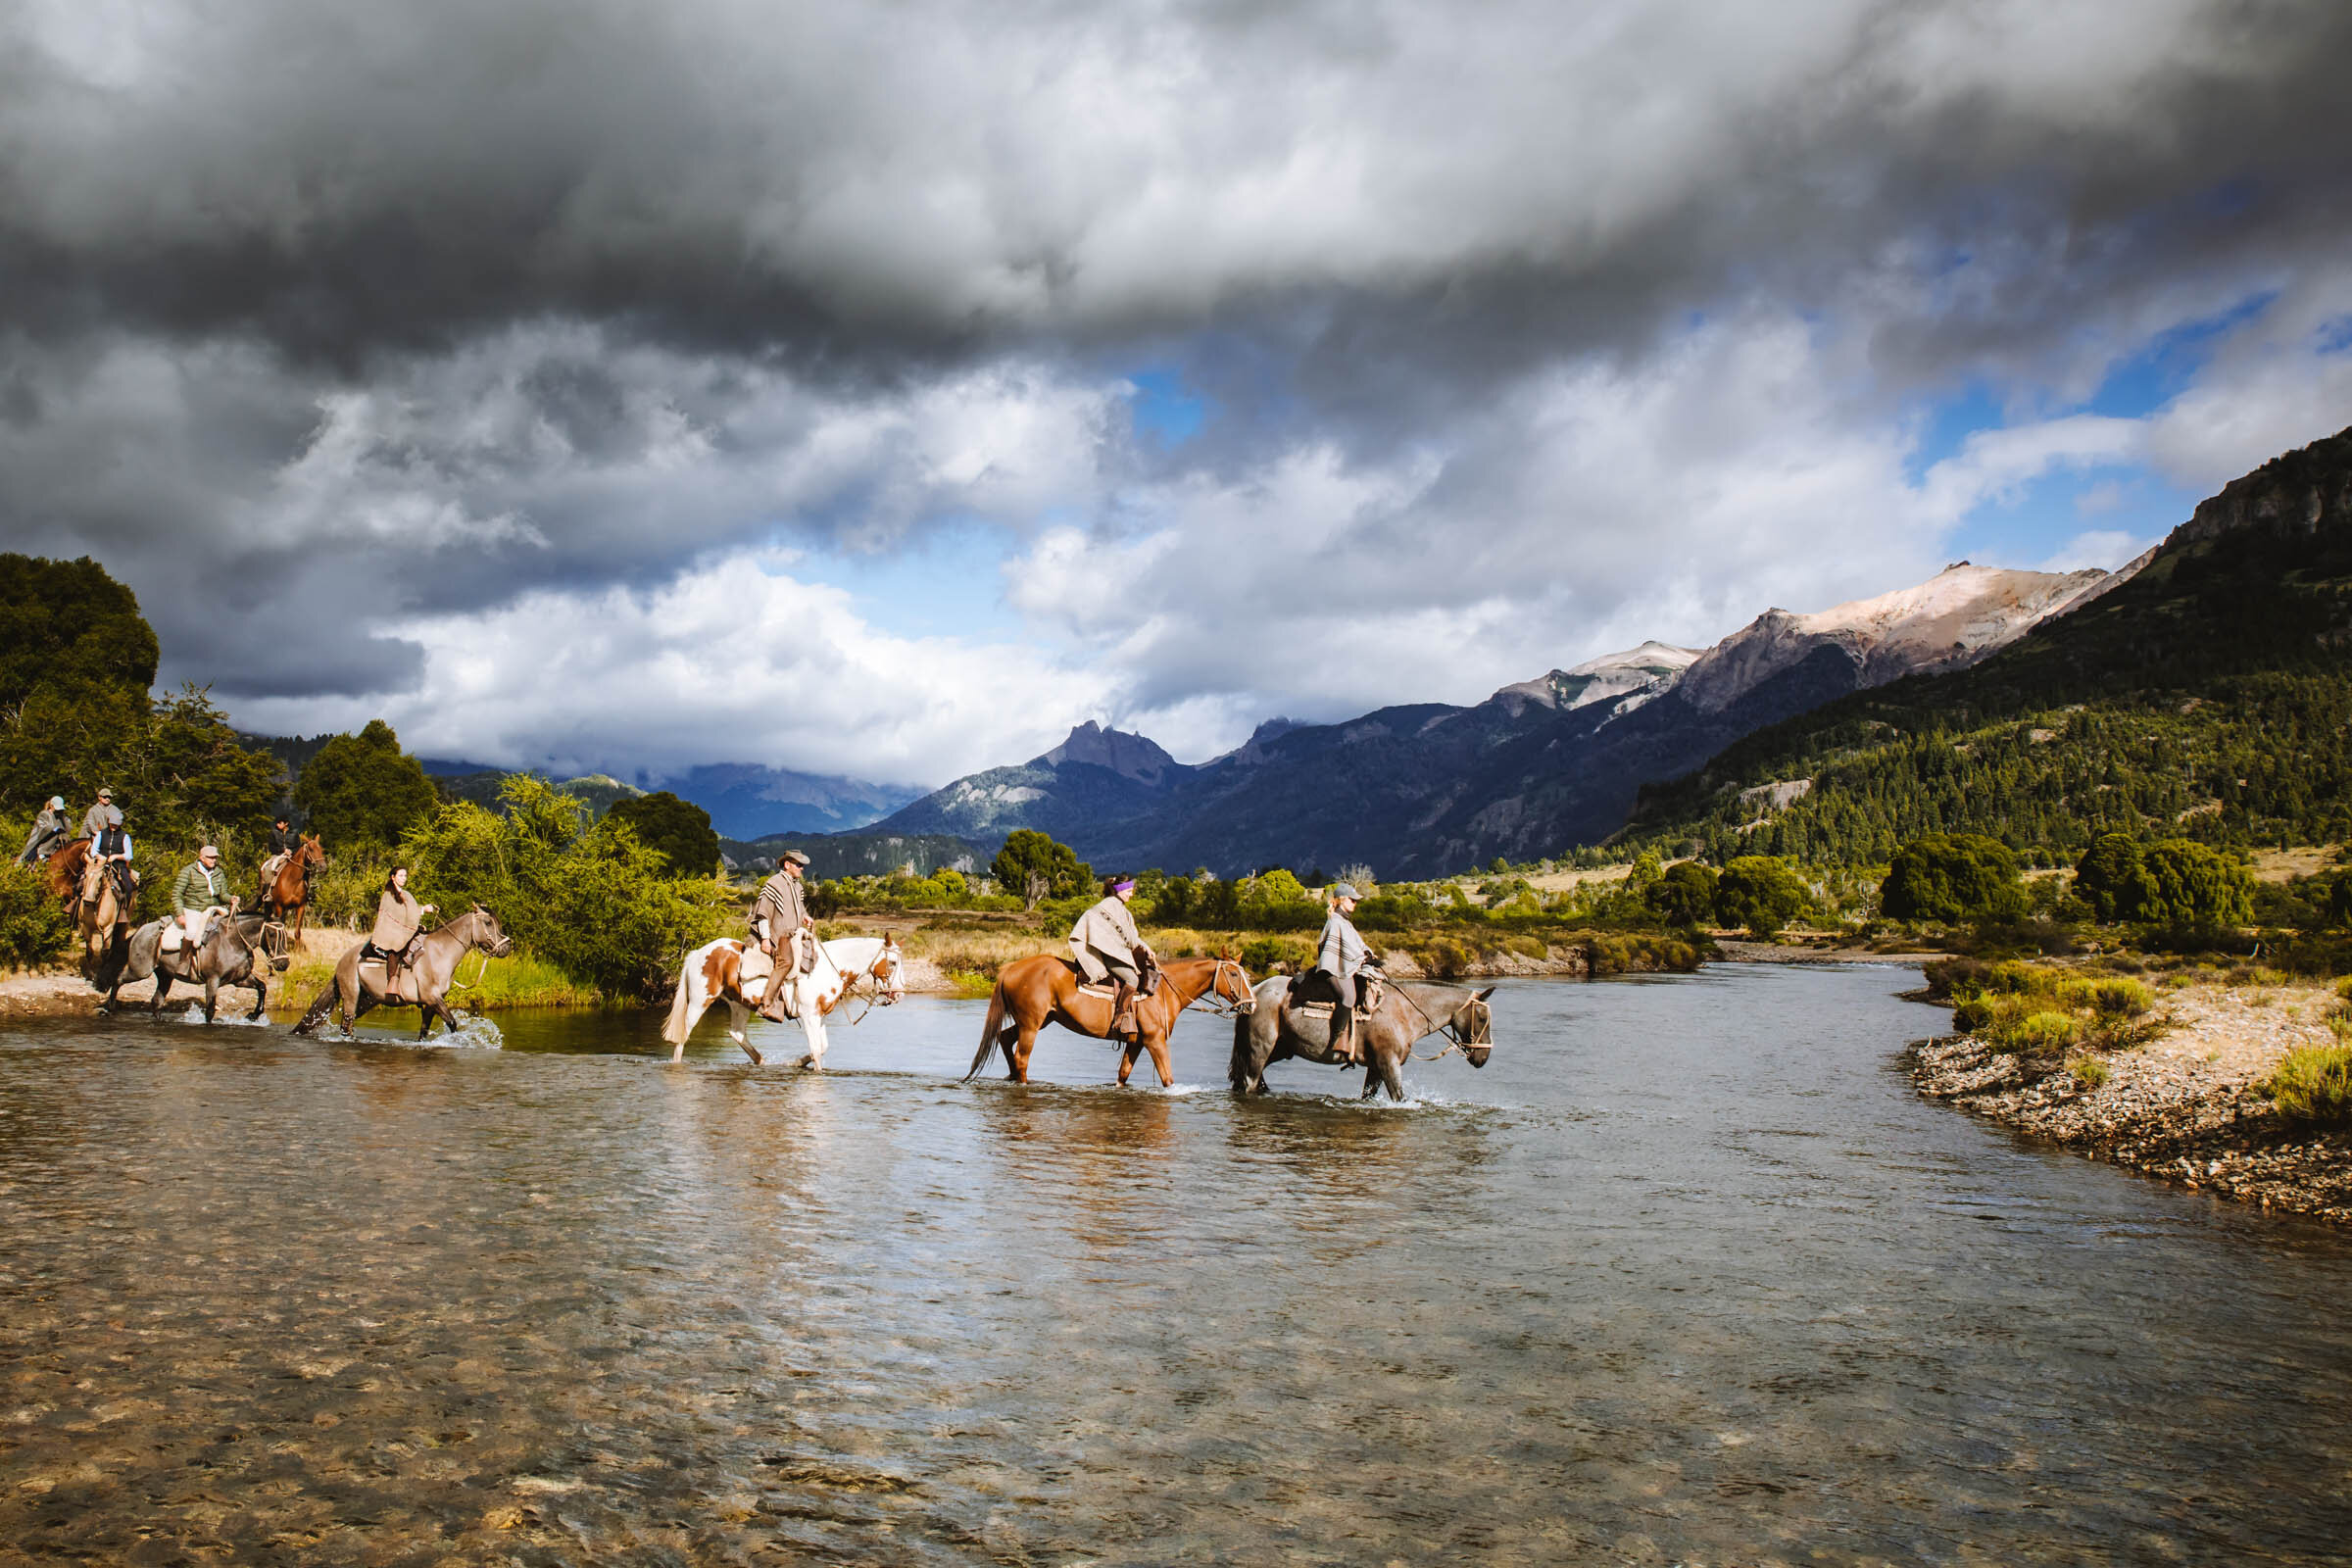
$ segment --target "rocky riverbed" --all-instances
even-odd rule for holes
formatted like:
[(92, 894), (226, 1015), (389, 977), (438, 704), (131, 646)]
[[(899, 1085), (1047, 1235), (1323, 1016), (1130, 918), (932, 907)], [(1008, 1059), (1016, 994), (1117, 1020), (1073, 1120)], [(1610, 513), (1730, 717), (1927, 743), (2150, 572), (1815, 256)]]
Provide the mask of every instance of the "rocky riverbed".
[(2161, 1004), (2164, 1031), (2149, 1045), (2101, 1057), (2108, 1076), (2094, 1089), (2063, 1065), (2021, 1058), (1967, 1036), (1926, 1040), (1912, 1047), (1909, 1063), (1920, 1094), (2140, 1173), (2269, 1206), (2352, 1224), (2352, 1132), (2315, 1130), (2286, 1123), (2255, 1088), (2291, 1050), (2333, 1042), (2324, 1018), (2332, 998), (2318, 988), (2205, 986), (2170, 993)]

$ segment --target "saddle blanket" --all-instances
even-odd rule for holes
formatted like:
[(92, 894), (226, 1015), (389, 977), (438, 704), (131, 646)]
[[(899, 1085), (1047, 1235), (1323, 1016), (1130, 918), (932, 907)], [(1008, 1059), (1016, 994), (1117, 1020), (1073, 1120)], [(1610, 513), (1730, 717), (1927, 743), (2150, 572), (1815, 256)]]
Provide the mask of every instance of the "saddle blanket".
[(1115, 986), (1110, 983), (1099, 983), (1082, 981), (1078, 988), (1079, 994), (1096, 997), (1106, 1001), (1115, 1000)]
[(177, 918), (166, 919), (159, 943), (160, 951), (174, 952), (179, 951), (184, 936), (196, 945), (201, 946), (216, 915), (226, 912), (216, 908), (206, 910), (199, 919), (193, 933), (183, 933)]
[(1328, 1002), (1295, 1002), (1288, 1004), (1288, 1010), (1294, 1013), (1328, 1019), (1334, 1010), (1335, 1004)]

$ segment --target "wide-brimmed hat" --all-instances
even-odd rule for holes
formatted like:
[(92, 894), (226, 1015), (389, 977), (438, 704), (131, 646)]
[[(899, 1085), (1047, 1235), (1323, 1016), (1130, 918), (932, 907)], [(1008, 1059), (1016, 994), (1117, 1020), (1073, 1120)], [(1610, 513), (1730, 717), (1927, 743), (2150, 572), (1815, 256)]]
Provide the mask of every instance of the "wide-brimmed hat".
[(1346, 882), (1334, 883), (1329, 891), (1332, 898), (1336, 900), (1340, 899), (1360, 900), (1361, 895), (1353, 885)]
[(805, 867), (810, 863), (808, 856), (795, 849), (786, 849), (779, 854), (777, 860), (779, 867), (787, 863)]

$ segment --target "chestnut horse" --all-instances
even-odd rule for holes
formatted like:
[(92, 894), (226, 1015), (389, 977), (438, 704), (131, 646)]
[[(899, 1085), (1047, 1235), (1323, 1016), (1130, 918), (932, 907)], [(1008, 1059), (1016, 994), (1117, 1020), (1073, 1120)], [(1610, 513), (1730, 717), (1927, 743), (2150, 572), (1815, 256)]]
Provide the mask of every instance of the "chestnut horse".
[[(1086, 989), (1072, 963), (1049, 953), (1007, 963), (1000, 970), (987, 1012), (983, 1036), (964, 1081), (977, 1074), (995, 1049), (1002, 1049), (1013, 1082), (1027, 1083), (1030, 1057), (1038, 1032), (1050, 1021), (1091, 1038), (1110, 1039), (1112, 999)], [(1232, 957), (1173, 959), (1161, 965), (1158, 990), (1134, 1004), (1140, 1038), (1123, 1045), (1116, 1082), (1125, 1085), (1141, 1051), (1150, 1051), (1163, 1089), (1174, 1084), (1167, 1043), (1179, 1013), (1206, 995), (1226, 1012), (1248, 1012), (1255, 1004), (1248, 971)]]
[(327, 862), (318, 834), (306, 832), (272, 877), (260, 888), (254, 907), (268, 913), (276, 921), (286, 922), (291, 915), (289, 942), (299, 948), (313, 873), (324, 869)]

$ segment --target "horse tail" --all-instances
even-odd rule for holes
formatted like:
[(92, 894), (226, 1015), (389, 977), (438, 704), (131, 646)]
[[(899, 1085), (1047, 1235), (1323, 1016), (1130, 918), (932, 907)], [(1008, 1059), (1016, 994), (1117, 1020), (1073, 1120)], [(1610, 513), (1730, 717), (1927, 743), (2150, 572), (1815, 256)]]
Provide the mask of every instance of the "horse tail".
[(693, 1028), (696, 1011), (691, 994), (696, 969), (690, 953), (682, 963), (671, 1006), (662, 1031), (662, 1039), (673, 1047), (683, 1044)]
[(1005, 1013), (1005, 993), (1004, 980), (1001, 975), (993, 989), (978, 1049), (962, 1081), (968, 1082), (985, 1065), (997, 1044)]
[(1236, 1011), (1233, 1020), (1233, 1041), (1229, 1062), (1229, 1084), (1236, 1093), (1246, 1093), (1250, 1086), (1253, 1052), (1251, 1037), (1252, 1014)]

